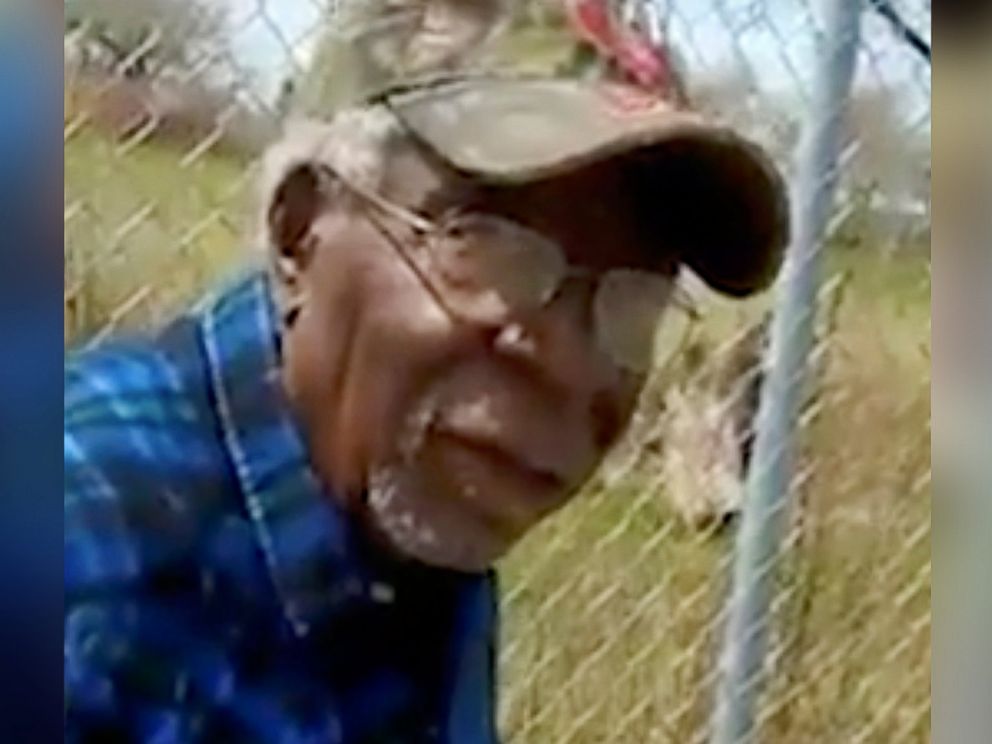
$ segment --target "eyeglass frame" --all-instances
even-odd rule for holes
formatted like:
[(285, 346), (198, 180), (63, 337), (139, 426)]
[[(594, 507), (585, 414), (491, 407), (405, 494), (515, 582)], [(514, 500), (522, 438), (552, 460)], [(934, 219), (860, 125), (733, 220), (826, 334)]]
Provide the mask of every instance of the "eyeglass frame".
[[(402, 239), (396, 236), (368, 206), (373, 207), (409, 226), (420, 237), (442, 232), (437, 221), (420, 214), (381, 195), (347, 178), (330, 164), (321, 163), (316, 166), (318, 175), (322, 174), (334, 183), (339, 183), (354, 195), (360, 198), (367, 207), (364, 211), (369, 221), (394, 252), (413, 273), (438, 306), (453, 320), (459, 323), (475, 324), (479, 322), (453, 307), (410, 251)], [(689, 321), (678, 346), (682, 347), (690, 334), (691, 326), (702, 318), (691, 297), (686, 293), (676, 280), (668, 300), (668, 304), (685, 313)], [(567, 254), (557, 242), (542, 235), (561, 255), (568, 270), (557, 282), (556, 291), (570, 278), (583, 278), (604, 273), (578, 268), (567, 261)], [(531, 230), (510, 220), (504, 220), (525, 230)], [(657, 272), (644, 271), (649, 274)], [(614, 363), (621, 364), (614, 359)]]

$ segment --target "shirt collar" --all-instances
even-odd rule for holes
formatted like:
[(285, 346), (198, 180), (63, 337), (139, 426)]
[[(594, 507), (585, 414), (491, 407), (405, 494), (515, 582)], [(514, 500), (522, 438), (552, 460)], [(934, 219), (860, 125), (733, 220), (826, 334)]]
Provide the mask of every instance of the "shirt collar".
[(375, 601), (377, 584), (362, 556), (359, 534), (332, 496), (321, 486), (309, 463), (307, 451), (282, 387), (276, 313), (266, 273), (256, 270), (207, 303), (199, 313), (202, 336), (224, 444), (229, 452), (245, 502), (286, 616), (297, 635), (304, 635), (330, 611), (352, 601)]
[(496, 623), (495, 574), (473, 576), (409, 565), (400, 566), (378, 554), (332, 496), (322, 488), (309, 463), (305, 445), (282, 388), (277, 318), (267, 275), (256, 271), (207, 303), (198, 314), (207, 367), (223, 438), (285, 615), (296, 635), (305, 636), (331, 615), (355, 606), (399, 602), (428, 585), (455, 590), (452, 623), (448, 630), (440, 724), (449, 732), (450, 741), (495, 741), (493, 701)]

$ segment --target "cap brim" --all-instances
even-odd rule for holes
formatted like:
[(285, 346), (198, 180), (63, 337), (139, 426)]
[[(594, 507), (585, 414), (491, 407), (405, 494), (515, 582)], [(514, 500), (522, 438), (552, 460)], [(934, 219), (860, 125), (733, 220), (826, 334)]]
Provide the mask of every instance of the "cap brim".
[(695, 113), (674, 109), (665, 103), (626, 88), (559, 79), (521, 79), (477, 78), (450, 82), (388, 95), (383, 99), (412, 133), (452, 167), (486, 183), (512, 185), (547, 179), (616, 157), (636, 171), (638, 211), (649, 218), (668, 248), (675, 244), (683, 261), (713, 287), (729, 294), (744, 295), (766, 287), (776, 276), (788, 237), (788, 210), (784, 183), (772, 161), (761, 149), (728, 128), (714, 125)]

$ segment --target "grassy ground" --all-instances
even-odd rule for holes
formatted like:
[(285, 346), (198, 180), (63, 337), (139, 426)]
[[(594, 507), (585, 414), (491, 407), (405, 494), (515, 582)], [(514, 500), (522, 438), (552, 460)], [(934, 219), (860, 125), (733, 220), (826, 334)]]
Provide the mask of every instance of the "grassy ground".
[(246, 165), (209, 155), (183, 160), (183, 154), (164, 147), (142, 145), (132, 149), (84, 131), (70, 137), (65, 146), (66, 269), (65, 274), (65, 325), (67, 338), (80, 339), (117, 327), (136, 328), (161, 321), (166, 315), (196, 295), (215, 276), (249, 250), (243, 211)]
[[(863, 253), (831, 256), (830, 271), (847, 270), (854, 276), (839, 314), (836, 341), (825, 372), (823, 414), (804, 431), (802, 461), (811, 474), (795, 494), (803, 506), (792, 521), (791, 544), (782, 554), (771, 680), (762, 702), (762, 742), (923, 742), (929, 740), (930, 640), (929, 266), (921, 257), (882, 259)], [(691, 742), (705, 739), (728, 554), (727, 542), (703, 539), (676, 526), (666, 509), (662, 488), (645, 472), (633, 472), (611, 487), (595, 481), (583, 497), (532, 535), (502, 568), (505, 597), (502, 705), (504, 732), (514, 742)], [(241, 164), (204, 155), (185, 166), (175, 152), (144, 146), (129, 152), (83, 132), (66, 141), (66, 337), (78, 341), (111, 327), (143, 327), (160, 321), (247, 253)], [(708, 330), (715, 339), (737, 320), (735, 311), (714, 311)]]

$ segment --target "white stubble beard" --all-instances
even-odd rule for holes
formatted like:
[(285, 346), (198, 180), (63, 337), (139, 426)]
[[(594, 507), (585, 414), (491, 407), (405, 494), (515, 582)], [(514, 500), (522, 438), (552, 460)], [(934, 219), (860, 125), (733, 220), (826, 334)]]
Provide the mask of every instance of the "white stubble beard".
[[(429, 503), (431, 498), (442, 498), (431, 491), (432, 486), (423, 469), (424, 451), (428, 436), (437, 419), (441, 404), (437, 395), (428, 394), (424, 396), (403, 424), (396, 453), (389, 460), (371, 465), (367, 480), (367, 507), (374, 526), (398, 554), (432, 566), (467, 571), (484, 570), (489, 565), (475, 544), (467, 541), (465, 534), (452, 534), (456, 528), (445, 524), (442, 505)], [(477, 488), (473, 484), (465, 488)]]

